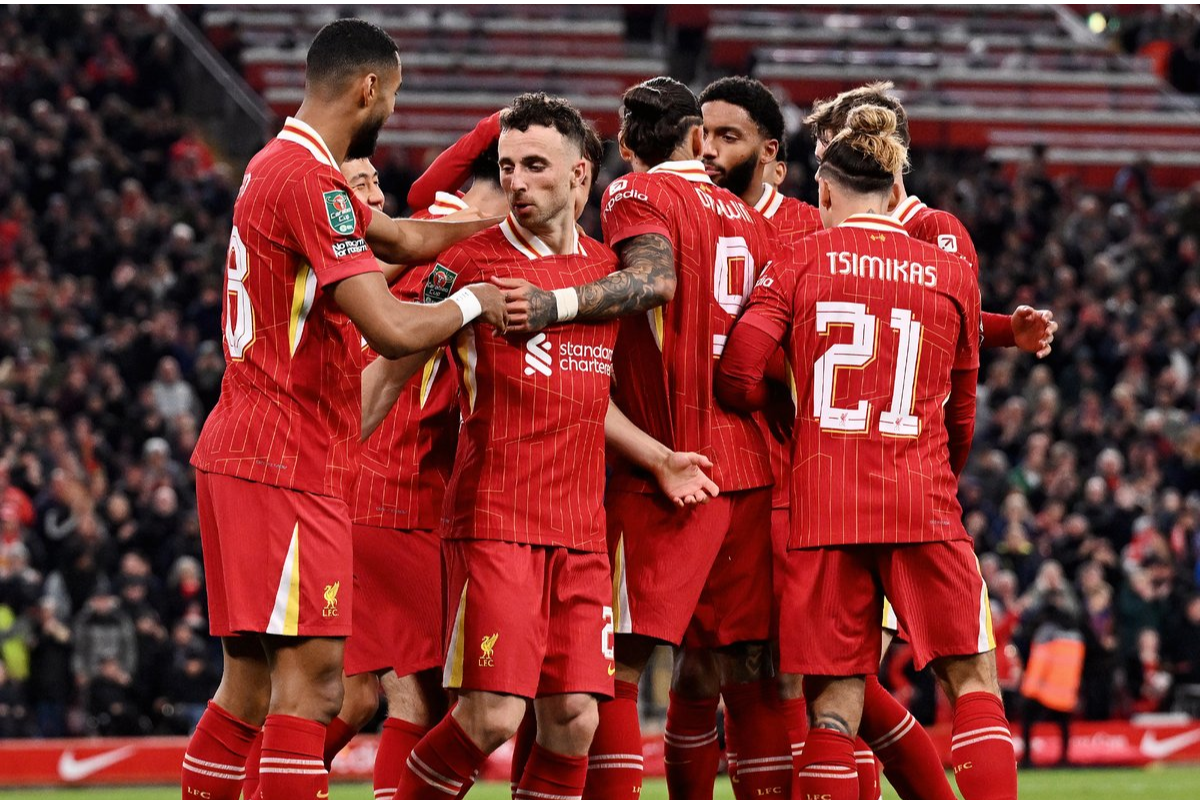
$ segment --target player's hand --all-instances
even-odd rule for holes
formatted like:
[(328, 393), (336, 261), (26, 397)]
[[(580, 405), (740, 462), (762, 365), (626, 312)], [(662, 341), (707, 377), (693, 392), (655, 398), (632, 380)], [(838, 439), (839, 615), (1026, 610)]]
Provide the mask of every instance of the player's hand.
[(507, 304), (510, 332), (536, 332), (555, 322), (557, 314), (557, 305), (552, 294), (520, 278), (493, 277), (492, 282), (502, 291)]
[(719, 494), (719, 487), (705, 474), (704, 469), (712, 469), (712, 462), (705, 456), (690, 452), (670, 452), (654, 469), (655, 476), (661, 490), (676, 506), (681, 507), (705, 503)]
[(475, 283), (468, 287), (475, 295), (483, 309), (481, 317), (486, 322), (492, 325), (501, 333), (507, 333), (509, 329), (509, 318), (504, 297), (501, 291), (494, 286), (486, 283)]
[(1043, 358), (1051, 352), (1055, 333), (1059, 327), (1050, 310), (1038, 310), (1026, 305), (1018, 306), (1010, 318), (1016, 344), (1023, 351), (1037, 354), (1037, 358)]

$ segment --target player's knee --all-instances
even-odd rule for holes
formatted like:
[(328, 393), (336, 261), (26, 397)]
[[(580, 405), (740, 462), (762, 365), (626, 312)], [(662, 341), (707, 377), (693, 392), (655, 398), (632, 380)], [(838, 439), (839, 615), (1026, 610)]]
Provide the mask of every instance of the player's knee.
[(546, 739), (559, 745), (558, 749), (581, 749), (585, 752), (598, 726), (599, 718), (597, 701), (593, 697), (586, 695), (564, 695), (556, 698), (553, 702), (542, 705), (538, 711), (539, 726), (544, 726)]
[(960, 696), (976, 692), (987, 692), (1000, 697), (1001, 693), (995, 666), (994, 651), (982, 654), (962, 656), (952, 656), (936, 659), (931, 663), (934, 673), (950, 701), (954, 704)]
[(474, 742), (485, 752), (491, 752), (515, 735), (524, 717), (526, 703), (523, 699), (507, 696), (503, 697), (486, 693), (467, 693), (461, 697), (453, 712), (455, 718)]
[(694, 699), (716, 697), (720, 691), (720, 679), (718, 669), (710, 651), (683, 650), (676, 656), (671, 688), (675, 694)]
[(784, 700), (795, 700), (804, 696), (803, 676), (798, 674), (783, 673), (779, 675), (779, 689), (780, 697)]
[(373, 677), (368, 680), (347, 680), (339, 714), (352, 728), (360, 729), (368, 723), (375, 715), (379, 706), (378, 688)]
[(764, 679), (770, 676), (772, 667), (771, 652), (766, 642), (740, 642), (716, 651), (716, 658), (721, 684), (747, 683)]

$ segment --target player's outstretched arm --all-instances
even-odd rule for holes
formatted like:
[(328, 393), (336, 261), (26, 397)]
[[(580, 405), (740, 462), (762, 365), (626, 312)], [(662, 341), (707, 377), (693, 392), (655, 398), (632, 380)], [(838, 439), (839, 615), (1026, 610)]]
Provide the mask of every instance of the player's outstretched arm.
[(986, 312), (982, 314), (983, 339), (980, 347), (987, 348), (998, 348), (1015, 347), (1043, 358), (1051, 352), (1054, 334), (1059, 327), (1050, 310), (1038, 310), (1026, 305), (1021, 305), (1010, 315)]
[(484, 217), (476, 211), (473, 218), (449, 221), (394, 219), (380, 212), (373, 213), (366, 229), (366, 241), (376, 256), (387, 263), (399, 265), (410, 265), (430, 262), (451, 246), (500, 222), (503, 217)]
[(480, 318), (502, 331), (506, 330), (507, 318), (504, 300), (499, 290), (489, 284), (474, 284), (458, 291), (448, 299), (435, 304), (403, 303), (390, 293), (381, 272), (370, 272), (346, 278), (332, 286), (334, 300), (356, 325), (367, 343), (384, 358), (396, 359), (429, 349), (443, 342), (464, 325)]
[(438, 191), (453, 192), (461, 187), (471, 175), (472, 164), (500, 135), (500, 111), (498, 111), (479, 122), (474, 129), (463, 136), (439, 155), (413, 184), (407, 196), (408, 205), (413, 209), (426, 208), (434, 203)]
[(647, 310), (668, 303), (674, 296), (677, 284), (672, 243), (662, 234), (652, 233), (632, 237), (617, 244), (616, 249), (623, 265), (622, 269), (586, 285), (548, 292), (520, 279), (493, 278), (494, 282), (505, 292), (512, 330), (533, 332), (555, 323), (576, 319), (588, 321), (607, 320)]
[(715, 378), (714, 388), (717, 399), (728, 407), (744, 411), (756, 411), (767, 407), (771, 400), (771, 392), (766, 377), (769, 362), (778, 350), (783, 333), (777, 327), (749, 311), (732, 328), (721, 358)]
[(676, 505), (681, 507), (706, 502), (719, 494), (719, 487), (702, 471), (713, 467), (709, 459), (697, 453), (673, 451), (640, 429), (610, 401), (605, 423), (606, 444), (631, 463), (652, 473), (664, 494)]
[(978, 367), (971, 369), (954, 369), (951, 375), (951, 393), (946, 405), (946, 425), (948, 436), (949, 459), (951, 468), (955, 476), (959, 476), (967, 463), (973, 439), (976, 411), (976, 388), (978, 377)]
[(396, 359), (377, 358), (365, 368), (362, 374), (362, 419), (360, 440), (364, 441), (373, 433), (395, 404), (407, 382), (416, 374), (429, 359), (434, 351), (426, 350)]

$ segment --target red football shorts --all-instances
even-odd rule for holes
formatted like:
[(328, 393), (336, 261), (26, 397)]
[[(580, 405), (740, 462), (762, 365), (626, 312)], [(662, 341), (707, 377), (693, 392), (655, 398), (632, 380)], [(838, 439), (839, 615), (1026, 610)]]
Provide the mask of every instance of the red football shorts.
[(970, 540), (947, 542), (829, 547), (789, 551), (781, 619), (781, 667), (784, 673), (842, 676), (876, 673), (881, 655), (880, 625), (885, 593), (911, 646), (918, 671), (936, 657), (983, 654), (995, 648), (987, 593)]
[(441, 539), (436, 532), (424, 530), (401, 530), (353, 524), (354, 561), (354, 592), (357, 606), (352, 633), (345, 644), (345, 671), (347, 675), (393, 670), (403, 676), (442, 666), (442, 647), (444, 603), (442, 582)]
[(610, 698), (613, 693), (613, 630), (608, 558), (605, 554), (574, 551), (563, 548), (496, 541), (455, 539), (442, 541), (447, 595), (446, 657), (442, 683), (446, 688), (495, 692), (531, 698), (564, 693), (584, 693)]
[(262, 633), (286, 636), (344, 637), (350, 635), (353, 587), (352, 546), (348, 507), (343, 500), (196, 470), (197, 501), (209, 605), (210, 633), (214, 636), (229, 636), (242, 633)]
[(744, 641), (768, 640), (773, 597), (770, 524), (771, 494), (770, 487), (723, 494), (704, 504), (680, 510), (662, 495), (611, 491), (606, 499), (609, 553), (612, 563), (614, 606), (618, 633), (633, 633), (691, 647), (717, 647)]
[(787, 542), (790, 536), (790, 509), (786, 507), (776, 507), (771, 509), (771, 542), (773, 598), (770, 631), (772, 640), (778, 641), (779, 633), (779, 617), (782, 600), (783, 589), (786, 579)]

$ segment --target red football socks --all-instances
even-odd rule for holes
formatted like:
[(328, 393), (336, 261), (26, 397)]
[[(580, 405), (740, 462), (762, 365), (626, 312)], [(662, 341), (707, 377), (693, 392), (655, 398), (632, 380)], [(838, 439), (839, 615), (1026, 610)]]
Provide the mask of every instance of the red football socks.
[(261, 727), (256, 734), (246, 759), (245, 770), (245, 778), (242, 784), (242, 797), (246, 800), (255, 800), (256, 797), (261, 797), (257, 793), (259, 782), (259, 765), (261, 753), (263, 733)]
[(599, 724), (590, 749), (586, 783), (583, 795), (586, 800), (638, 800), (641, 794), (643, 763), (640, 725), (638, 713), (638, 687), (636, 683), (615, 681), (614, 699), (599, 703)]
[(958, 800), (946, 778), (942, 763), (927, 732), (903, 706), (879, 682), (877, 676), (866, 677), (864, 707), (859, 733), (883, 764), (884, 775), (902, 800)]
[(241, 792), (247, 757), (258, 731), (255, 727), (234, 716), (210, 701), (187, 746), (182, 767), (182, 797), (188, 800), (198, 797), (211, 798), (215, 800), (237, 800)]
[(854, 750), (859, 789), (858, 800), (876, 800), (880, 797), (879, 772), (874, 754), (862, 738), (855, 738), (854, 743)]
[(693, 699), (671, 692), (667, 713), (664, 741), (665, 770), (669, 797), (673, 800), (711, 800), (720, 757), (720, 751), (716, 726), (716, 715), (719, 697)]
[(951, 756), (957, 784), (964, 800), (1017, 800), (1017, 771), (1010, 729), (1005, 716), (1001, 698), (986, 692), (973, 692), (959, 697), (954, 709), (951, 748)]
[(518, 786), (513, 795), (514, 800), (543, 800), (548, 797), (557, 800), (580, 800), (588, 772), (588, 756), (569, 756), (550, 751), (535, 742), (532, 747)]
[(374, 797), (378, 800), (392, 800), (396, 793), (407, 759), (415, 746), (429, 730), (423, 726), (393, 717), (385, 719), (380, 737), (375, 761), (373, 779)]
[(818, 728), (808, 731), (797, 774), (797, 797), (801, 800), (816, 798), (823, 800), (859, 800), (858, 781), (854, 751), (854, 741), (843, 733), (827, 729)]
[(318, 722), (291, 716), (276, 714), (267, 716), (263, 731), (262, 755), (260, 761), (260, 779), (258, 791), (263, 800), (295, 800), (299, 798), (315, 798), (322, 792), (327, 793), (329, 787), (328, 774), (321, 756), (324, 748), (326, 726)]
[(793, 784), (798, 770), (808, 730), (807, 708), (806, 699), (802, 696), (781, 701), (781, 706), (787, 732), (792, 762), (792, 772)]
[(469, 789), (477, 772), (488, 756), (469, 738), (452, 714), (448, 714), (425, 735), (410, 752), (400, 779), (395, 796), (408, 800), (446, 800), (450, 797), (459, 797)]
[(520, 783), (522, 774), (529, 759), (536, 737), (537, 729), (535, 712), (530, 704), (513, 740), (513, 752), (510, 770), (510, 788), (514, 792)]
[(323, 754), (324, 765), (328, 772), (334, 758), (353, 738), (358, 731), (339, 717), (335, 717), (326, 728), (326, 735)]
[(725, 685), (721, 690), (725, 702), (727, 722), (726, 728), (727, 756), (735, 797), (739, 800), (750, 800), (777, 795), (790, 796), (792, 763), (785, 719), (780, 703), (776, 678), (749, 683)]

